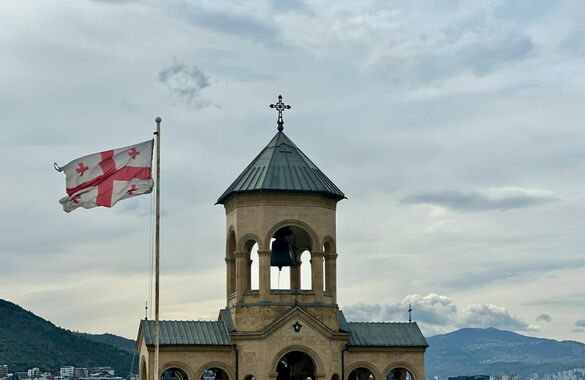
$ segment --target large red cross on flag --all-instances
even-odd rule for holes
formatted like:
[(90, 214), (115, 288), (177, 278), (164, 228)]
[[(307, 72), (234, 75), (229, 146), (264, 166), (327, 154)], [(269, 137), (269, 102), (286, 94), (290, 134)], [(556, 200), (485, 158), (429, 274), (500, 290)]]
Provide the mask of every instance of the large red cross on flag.
[(63, 206), (64, 211), (69, 212), (79, 207), (90, 208), (98, 206), (111, 207), (120, 200), (152, 192), (153, 182), (151, 174), (153, 147), (153, 139), (141, 143), (122, 148), (102, 152), (85, 156), (72, 161), (60, 169), (66, 173), (66, 191), (68, 195), (59, 201)]

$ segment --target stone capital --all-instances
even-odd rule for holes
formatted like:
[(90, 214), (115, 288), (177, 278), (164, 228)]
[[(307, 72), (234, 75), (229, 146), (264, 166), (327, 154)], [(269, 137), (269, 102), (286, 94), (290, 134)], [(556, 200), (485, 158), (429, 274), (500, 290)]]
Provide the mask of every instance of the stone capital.
[(312, 258), (320, 257), (324, 257), (324, 252), (322, 251), (311, 251), (310, 253)]
[(259, 256), (262, 257), (262, 256), (266, 256), (270, 257), (270, 256), (272, 252), (271, 250), (259, 250), (257, 251)]
[(233, 253), (235, 254), (236, 259), (246, 259), (248, 255), (248, 253), (243, 251), (237, 251)]

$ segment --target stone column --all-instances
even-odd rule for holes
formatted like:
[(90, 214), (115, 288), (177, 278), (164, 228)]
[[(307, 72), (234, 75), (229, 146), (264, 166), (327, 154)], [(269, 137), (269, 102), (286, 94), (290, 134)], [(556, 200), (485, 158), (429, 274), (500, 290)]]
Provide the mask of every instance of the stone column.
[(270, 292), (270, 270), (271, 250), (258, 250), (259, 262), (259, 294), (261, 298), (268, 296)]
[(331, 253), (325, 256), (326, 291), (332, 293), (333, 297), (334, 303), (336, 303), (336, 267), (337, 253)]
[(236, 275), (235, 266), (235, 260), (232, 256), (231, 258), (225, 258), (226, 264), (226, 283), (227, 297), (229, 298), (230, 295), (236, 290), (234, 284), (235, 286), (235, 280), (234, 276)]
[(235, 252), (236, 260), (236, 301), (241, 303), (244, 299), (244, 295), (247, 285), (247, 252)]
[(301, 273), (300, 266), (301, 264), (299, 259), (298, 265), (290, 267), (290, 289), (293, 290), (300, 290), (301, 286)]
[(252, 260), (248, 257), (246, 261), (247, 261), (247, 267), (246, 286), (246, 290), (251, 290), (252, 287), (251, 283), (251, 276), (252, 272), (251, 268), (252, 264)]
[(322, 298), (323, 294), (323, 251), (316, 251), (311, 253), (312, 285), (312, 289), (315, 294), (317, 299)]

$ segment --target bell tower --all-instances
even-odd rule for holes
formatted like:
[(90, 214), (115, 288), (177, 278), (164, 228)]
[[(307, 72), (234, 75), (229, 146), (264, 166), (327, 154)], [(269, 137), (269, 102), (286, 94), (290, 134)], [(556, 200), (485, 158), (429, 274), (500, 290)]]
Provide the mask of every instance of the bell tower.
[(269, 106), (278, 112), (277, 133), (218, 199), (217, 203), (226, 207), (226, 307), (220, 310), (217, 321), (160, 321), (160, 367), (155, 369), (154, 359), (156, 352), (154, 321), (141, 320), (138, 337), (140, 380), (179, 378), (183, 380), (292, 380), (408, 379), (424, 380), (424, 354), (428, 344), (415, 322), (348, 322), (337, 304), (337, 265), (336, 206), (346, 196), (284, 133), (283, 111), (290, 109), (278, 96), (278, 102)]
[[(243, 332), (259, 332), (296, 306), (301, 307), (334, 331), (339, 330), (339, 321), (336, 294), (336, 204), (345, 197), (341, 190), (285, 135), (282, 112), (291, 107), (282, 102), (282, 96), (278, 96), (278, 102), (269, 106), (278, 111), (277, 132), (268, 144), (244, 170), (219, 198), (217, 203), (224, 205), (226, 213), (226, 254), (227, 306), (236, 330)], [(271, 272), (284, 276), (290, 285), (283, 289), (271, 279)], [(309, 282), (301, 275), (310, 273), (310, 289), (301, 289), (301, 282)], [(252, 289), (252, 283), (258, 283), (257, 289)]]

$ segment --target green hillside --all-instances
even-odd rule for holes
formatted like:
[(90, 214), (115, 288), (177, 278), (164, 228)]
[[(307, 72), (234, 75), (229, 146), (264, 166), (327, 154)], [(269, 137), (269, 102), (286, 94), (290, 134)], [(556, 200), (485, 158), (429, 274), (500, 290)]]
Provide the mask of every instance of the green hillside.
[(56, 326), (50, 322), (35, 315), (10, 302), (0, 299), (0, 363), (8, 365), (11, 371), (23, 371), (29, 368), (37, 367), (44, 371), (58, 372), (60, 367), (68, 365), (79, 367), (86, 367), (109, 366), (113, 367), (117, 375), (128, 376), (134, 354), (108, 344), (94, 341), (84, 336)]
[(118, 348), (131, 354), (135, 352), (135, 347), (136, 341), (108, 333), (98, 334), (78, 333), (79, 335), (92, 341), (107, 344)]

